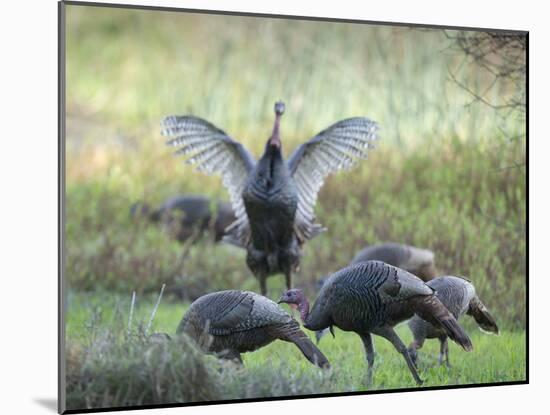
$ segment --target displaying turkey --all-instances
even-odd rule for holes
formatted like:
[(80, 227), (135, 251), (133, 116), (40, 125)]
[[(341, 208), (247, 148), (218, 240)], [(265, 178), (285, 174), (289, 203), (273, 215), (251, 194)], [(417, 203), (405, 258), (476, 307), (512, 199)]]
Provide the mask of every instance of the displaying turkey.
[(193, 302), (177, 328), (177, 333), (185, 333), (195, 340), (204, 351), (213, 352), (226, 359), (235, 359), (242, 363), (241, 353), (253, 351), (267, 345), (277, 339), (294, 343), (308, 360), (319, 367), (326, 368), (330, 366), (327, 359), (300, 328), (299, 323), (273, 301), (267, 298), (248, 291), (230, 290), (207, 294)]
[[(493, 333), (498, 334), (498, 328), (494, 318), (489, 312), (485, 306), (477, 296), (473, 284), (467, 280), (461, 277), (449, 276), (444, 276), (431, 280), (427, 284), (435, 290), (437, 298), (444, 304), (457, 320), (465, 313), (473, 317), (482, 330)], [(447, 336), (447, 332), (416, 315), (407, 323), (413, 334), (414, 339), (409, 348), (409, 353), (414, 363), (416, 363), (417, 357), (417, 352), (422, 346), (426, 338), (437, 338), (440, 342), (440, 347), (439, 364), (442, 364), (444, 360), (449, 367), (449, 362)]]
[(366, 156), (377, 136), (377, 124), (367, 118), (357, 117), (339, 121), (297, 148), (285, 162), (283, 158), (280, 134), (280, 122), (286, 106), (279, 101), (274, 106), (275, 118), (273, 129), (262, 156), (257, 162), (244, 147), (208, 121), (192, 116), (169, 116), (162, 121), (162, 135), (172, 137), (167, 144), (180, 148), (175, 153), (187, 156), (187, 163), (196, 165), (199, 171), (209, 174), (221, 174), (224, 186), (228, 189), (237, 219), (228, 229), (224, 240), (247, 249), (247, 266), (259, 281), (262, 295), (267, 293), (266, 277), (280, 273), (285, 275), (287, 288), (292, 288), (292, 273), (298, 269), (303, 244), (325, 229), (315, 221), (314, 208), (319, 190), (328, 175), (342, 169), (349, 169)]
[(353, 259), (350, 264), (354, 264), (365, 261), (374, 260), (382, 261), (412, 273), (425, 281), (435, 278), (437, 274), (434, 261), (434, 253), (429, 250), (403, 244), (393, 243), (386, 243), (377, 245), (367, 246), (358, 252)]
[[(131, 213), (132, 217), (145, 217), (155, 223), (160, 223), (167, 229), (168, 233), (180, 242), (184, 242), (192, 237), (199, 237), (207, 230), (212, 229), (214, 234), (214, 241), (219, 242), (222, 238), (226, 228), (235, 221), (236, 218), (229, 203), (221, 202), (213, 202), (208, 197), (195, 195), (181, 195), (167, 199), (161, 206), (156, 209), (152, 209), (148, 204), (138, 202), (131, 207)], [(212, 219), (215, 214), (215, 219), (212, 224)]]
[(363, 341), (368, 364), (367, 383), (372, 383), (372, 369), (374, 361), (374, 347), (371, 334), (382, 336), (392, 343), (398, 352), (402, 354), (416, 382), (421, 385), (421, 380), (406, 347), (393, 329), (396, 324), (410, 318), (416, 313), (445, 331), (448, 336), (468, 351), (473, 348), (468, 336), (458, 324), (456, 320), (435, 295), (434, 290), (417, 277), (403, 270), (379, 261), (368, 261), (346, 267), (332, 275), (323, 286), (310, 312), (309, 303), (300, 289), (292, 289), (285, 292), (278, 302), (297, 305), (305, 328), (316, 331), (335, 326), (343, 330), (357, 333)]

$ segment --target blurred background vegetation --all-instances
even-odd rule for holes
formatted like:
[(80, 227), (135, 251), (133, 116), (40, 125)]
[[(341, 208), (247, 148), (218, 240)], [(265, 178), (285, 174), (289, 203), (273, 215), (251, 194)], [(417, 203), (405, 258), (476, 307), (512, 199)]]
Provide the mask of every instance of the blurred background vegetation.
[[(148, 295), (167, 283), (163, 304), (185, 304), (210, 291), (234, 288), (258, 291), (258, 284), (245, 265), (243, 251), (206, 240), (184, 248), (156, 227), (131, 220), (128, 208), (139, 199), (156, 205), (172, 195), (192, 193), (228, 200), (218, 177), (207, 177), (186, 166), (164, 145), (158, 122), (169, 114), (192, 114), (208, 119), (259, 156), (273, 122), (273, 102), (281, 98), (288, 105), (282, 124), (284, 154), (288, 155), (296, 146), (339, 119), (364, 115), (380, 123), (382, 139), (358, 169), (329, 178), (321, 192), (316, 210), (319, 221), (329, 229), (307, 245), (296, 283), (314, 296), (316, 279), (345, 266), (363, 245), (392, 241), (433, 249), (441, 273), (469, 276), (504, 330), (524, 331), (526, 312), (526, 157), (525, 112), (505, 106), (525, 85), (524, 80), (499, 77), (474, 61), (456, 41), (469, 32), (330, 22), (321, 22), (75, 6), (67, 9), (66, 265), (65, 275), (72, 300), (67, 300), (69, 338), (77, 342), (86, 318), (83, 310), (97, 310), (98, 298), (111, 305), (113, 296)], [(272, 298), (283, 290), (282, 276), (267, 280)], [(507, 59), (497, 54), (494, 63)]]

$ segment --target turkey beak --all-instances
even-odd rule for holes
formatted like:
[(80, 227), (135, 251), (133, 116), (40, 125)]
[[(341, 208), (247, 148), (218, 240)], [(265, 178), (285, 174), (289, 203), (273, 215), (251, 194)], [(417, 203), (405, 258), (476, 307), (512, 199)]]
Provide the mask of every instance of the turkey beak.
[(283, 296), (281, 296), (277, 303), (277, 304), (286, 303), (285, 296), (284, 294)]

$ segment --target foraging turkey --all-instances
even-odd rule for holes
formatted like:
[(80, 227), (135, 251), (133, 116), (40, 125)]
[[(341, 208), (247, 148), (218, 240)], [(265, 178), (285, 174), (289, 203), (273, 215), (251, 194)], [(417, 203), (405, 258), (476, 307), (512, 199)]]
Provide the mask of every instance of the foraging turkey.
[[(498, 327), (493, 317), (476, 294), (475, 288), (471, 282), (461, 277), (449, 276), (444, 276), (431, 280), (427, 284), (435, 290), (437, 298), (442, 302), (453, 315), (458, 320), (462, 315), (467, 314), (473, 317), (482, 330), (493, 333), (498, 334)], [(443, 364), (444, 359), (448, 367), (450, 366), (449, 362), (447, 336), (445, 331), (416, 315), (407, 323), (413, 334), (414, 339), (409, 348), (409, 354), (416, 365), (417, 352), (422, 346), (426, 338), (438, 338), (440, 342), (440, 346), (439, 365)]]
[(329, 368), (329, 362), (319, 349), (315, 346), (301, 329), (297, 321), (272, 300), (249, 291), (229, 290), (207, 294), (194, 301), (178, 326), (177, 333), (185, 333), (195, 340), (204, 351), (217, 353), (221, 357), (227, 359), (235, 359), (242, 364), (241, 353), (253, 351), (267, 345), (277, 339), (294, 343), (309, 361), (322, 368)]
[[(434, 254), (432, 251), (403, 244), (393, 243), (385, 243), (383, 244), (368, 246), (358, 252), (350, 263), (351, 265), (370, 260), (378, 260), (405, 270), (417, 276), (423, 280), (428, 281), (435, 277), (437, 273), (434, 262)], [(317, 343), (327, 334), (328, 329), (315, 332)], [(322, 287), (327, 278), (323, 278), (318, 281), (318, 286)]]
[(429, 250), (403, 244), (393, 243), (378, 244), (380, 245), (367, 246), (357, 253), (350, 264), (355, 264), (362, 261), (377, 260), (385, 262), (389, 264), (405, 270), (417, 276), (423, 280), (428, 281), (436, 277), (437, 273), (434, 262), (434, 253)]
[(278, 101), (275, 105), (275, 120), (271, 135), (267, 141), (263, 155), (257, 162), (244, 147), (208, 121), (192, 116), (168, 116), (162, 122), (162, 135), (172, 137), (167, 144), (180, 148), (175, 153), (187, 156), (187, 163), (195, 164), (198, 170), (210, 174), (221, 174), (224, 186), (228, 189), (237, 220), (228, 228), (224, 240), (247, 250), (247, 265), (260, 283), (262, 295), (267, 294), (266, 277), (280, 273), (285, 275), (287, 288), (292, 288), (292, 273), (298, 269), (303, 244), (325, 229), (315, 221), (314, 208), (319, 190), (328, 175), (342, 169), (349, 169), (367, 156), (368, 150), (377, 136), (378, 124), (366, 118), (358, 117), (342, 120), (324, 130), (295, 150), (285, 163), (280, 135), (280, 122), (285, 109), (284, 103)]
[(218, 243), (222, 238), (226, 228), (236, 220), (230, 203), (220, 202), (215, 202), (215, 222), (211, 224), (213, 213), (213, 202), (207, 197), (195, 195), (181, 195), (167, 199), (159, 208), (152, 210), (148, 204), (138, 202), (131, 207), (131, 213), (132, 217), (147, 217), (151, 222), (160, 223), (167, 227), (169, 233), (180, 242), (184, 242), (191, 237), (198, 237), (213, 226), (214, 240)]
[(305, 328), (316, 331), (335, 326), (343, 330), (357, 333), (363, 341), (368, 364), (367, 381), (370, 385), (372, 378), (372, 368), (374, 361), (374, 347), (371, 334), (382, 336), (392, 343), (398, 352), (402, 354), (417, 384), (422, 383), (406, 347), (393, 329), (396, 324), (410, 318), (416, 313), (445, 331), (448, 336), (468, 351), (473, 348), (468, 336), (458, 324), (456, 320), (435, 295), (434, 290), (417, 277), (406, 271), (379, 261), (368, 261), (346, 267), (332, 275), (323, 286), (310, 312), (309, 303), (300, 289), (292, 289), (285, 292), (278, 302), (297, 305)]

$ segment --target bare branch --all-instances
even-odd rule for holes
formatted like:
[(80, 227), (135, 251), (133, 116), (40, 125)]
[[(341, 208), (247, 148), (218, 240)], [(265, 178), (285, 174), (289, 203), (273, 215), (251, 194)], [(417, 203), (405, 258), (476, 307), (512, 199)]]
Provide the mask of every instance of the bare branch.
[[(526, 113), (526, 95), (525, 91), (527, 38), (524, 34), (513, 33), (470, 31), (444, 31), (446, 38), (453, 41), (449, 49), (460, 52), (466, 58), (469, 65), (474, 65), (487, 73), (492, 79), (485, 88), (481, 91), (458, 79), (457, 71), (465, 65), (462, 61), (455, 71), (449, 71), (451, 80), (475, 98), (473, 102), (480, 102), (497, 110), (506, 110)], [(495, 103), (486, 98), (492, 89), (501, 88), (505, 90), (511, 91), (509, 97), (505, 99), (504, 103)]]
[(493, 171), (497, 172), (517, 168), (522, 168), (526, 166), (526, 163), (524, 162), (522, 163), (514, 163), (511, 165), (504, 166), (496, 169)]

